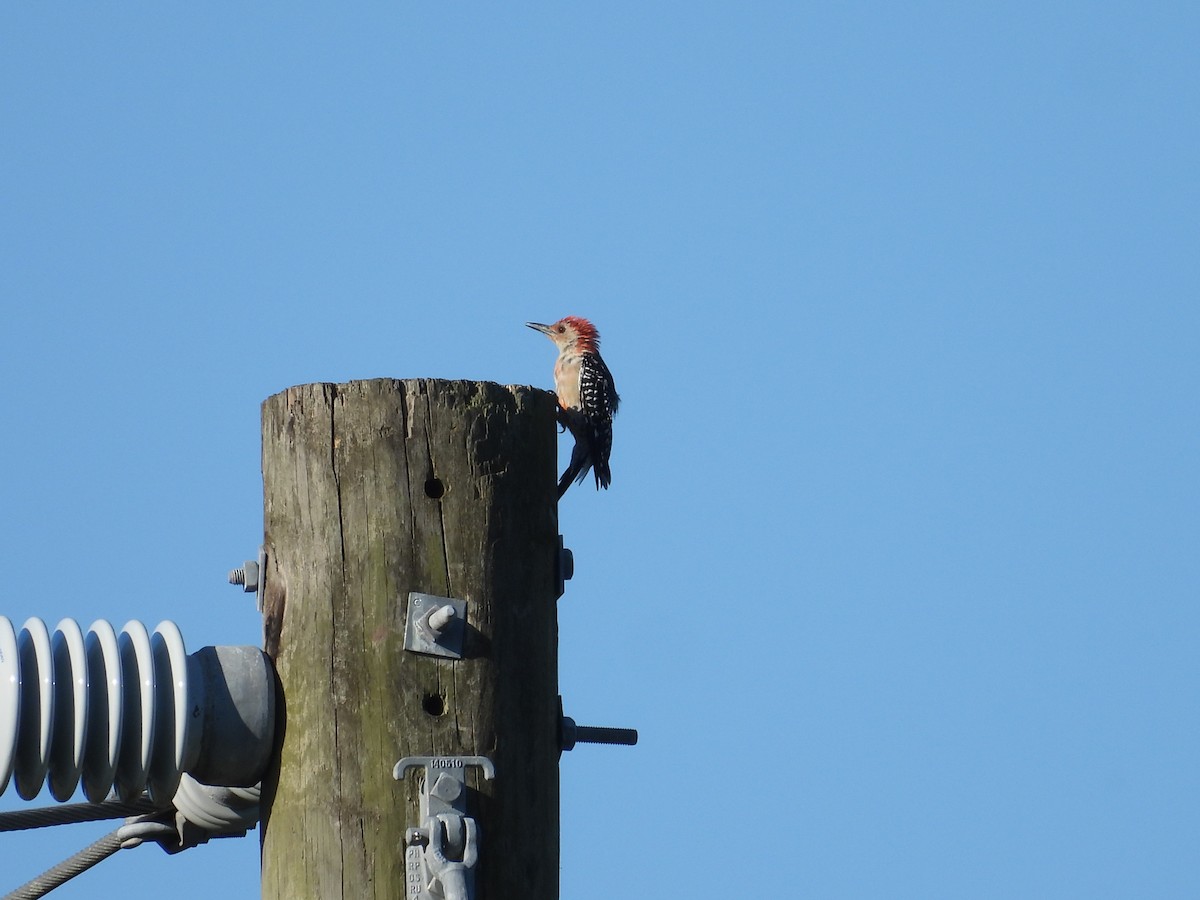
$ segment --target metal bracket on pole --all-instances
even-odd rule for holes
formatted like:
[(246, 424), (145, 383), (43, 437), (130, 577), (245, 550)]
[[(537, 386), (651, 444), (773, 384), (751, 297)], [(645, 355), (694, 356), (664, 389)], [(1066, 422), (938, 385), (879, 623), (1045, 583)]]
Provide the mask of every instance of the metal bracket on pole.
[(405, 856), (405, 895), (408, 900), (474, 900), (474, 868), (478, 859), (478, 828), (474, 819), (465, 815), (465, 771), (467, 766), (479, 766), (486, 780), (495, 778), (494, 766), (489, 758), (480, 756), (446, 757), (403, 757), (393, 768), (393, 778), (401, 781), (411, 768), (424, 768), (426, 777), (420, 793), (421, 826), (407, 829)]
[(565, 591), (565, 582), (573, 578), (574, 570), (574, 560), (572, 551), (564, 546), (564, 537), (560, 534), (558, 538), (558, 547), (556, 555), (556, 566), (555, 566), (557, 597), (561, 598)]
[(407, 651), (456, 659), (461, 659), (466, 628), (467, 601), (454, 598), (440, 597), (412, 591), (409, 595), (404, 646)]

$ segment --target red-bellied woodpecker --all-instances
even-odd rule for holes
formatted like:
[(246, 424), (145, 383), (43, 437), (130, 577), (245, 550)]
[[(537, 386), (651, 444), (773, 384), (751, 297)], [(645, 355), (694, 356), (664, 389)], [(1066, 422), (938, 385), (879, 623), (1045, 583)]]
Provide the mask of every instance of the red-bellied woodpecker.
[(581, 483), (589, 469), (593, 470), (597, 487), (607, 489), (611, 481), (609, 461), (612, 442), (612, 418), (618, 407), (619, 399), (611, 373), (599, 353), (599, 333), (587, 319), (568, 316), (551, 325), (527, 323), (529, 327), (541, 332), (554, 342), (560, 352), (553, 371), (559, 406), (559, 419), (573, 434), (575, 442), (569, 466), (559, 480), (558, 497), (562, 496), (573, 481)]

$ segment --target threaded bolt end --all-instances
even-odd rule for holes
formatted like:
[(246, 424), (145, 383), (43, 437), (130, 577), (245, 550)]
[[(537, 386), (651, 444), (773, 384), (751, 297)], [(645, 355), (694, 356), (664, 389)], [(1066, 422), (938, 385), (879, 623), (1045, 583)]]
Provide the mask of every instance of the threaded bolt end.
[(582, 726), (576, 725), (574, 738), (577, 743), (591, 743), (632, 746), (637, 744), (638, 736), (636, 729)]

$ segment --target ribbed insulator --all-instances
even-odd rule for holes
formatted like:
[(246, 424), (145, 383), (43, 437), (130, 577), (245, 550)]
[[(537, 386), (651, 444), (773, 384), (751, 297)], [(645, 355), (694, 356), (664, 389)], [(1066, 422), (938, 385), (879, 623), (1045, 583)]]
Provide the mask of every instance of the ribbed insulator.
[(19, 796), (33, 800), (48, 777), (50, 794), (59, 801), (69, 800), (82, 780), (84, 795), (92, 802), (102, 801), (114, 787), (120, 800), (131, 801), (146, 790), (155, 802), (170, 803), (183, 772), (190, 770), (199, 752), (204, 706), (204, 679), (196, 659), (187, 655), (179, 628), (166, 620), (150, 634), (142, 623), (130, 620), (118, 634), (106, 620), (95, 621), (85, 636), (74, 619), (62, 619), (51, 636), (41, 618), (29, 618), (18, 635), (8, 618), (0, 616), (0, 794), (13, 776)]

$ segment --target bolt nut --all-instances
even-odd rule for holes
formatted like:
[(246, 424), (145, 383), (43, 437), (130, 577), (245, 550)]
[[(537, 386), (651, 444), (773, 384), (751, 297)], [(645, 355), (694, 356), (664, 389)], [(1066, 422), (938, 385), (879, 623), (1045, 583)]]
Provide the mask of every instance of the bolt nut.
[(251, 593), (257, 592), (259, 583), (260, 571), (259, 563), (254, 560), (247, 560), (242, 568), (232, 570), (229, 574), (228, 579), (230, 584), (243, 586), (244, 592)]
[(434, 785), (429, 791), (429, 795), (450, 804), (457, 799), (462, 793), (462, 783), (444, 774), (439, 775)]

